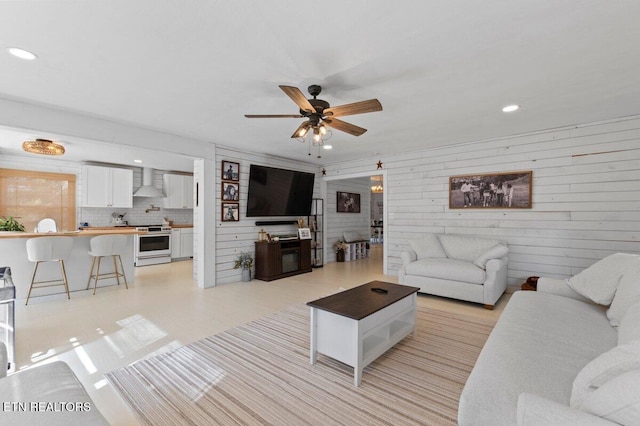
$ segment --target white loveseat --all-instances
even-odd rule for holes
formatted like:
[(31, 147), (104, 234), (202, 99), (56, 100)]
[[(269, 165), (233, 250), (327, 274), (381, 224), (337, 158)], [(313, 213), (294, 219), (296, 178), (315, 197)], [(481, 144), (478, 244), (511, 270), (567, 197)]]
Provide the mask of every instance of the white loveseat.
[(519, 291), (514, 293), (483, 348), (462, 392), (459, 403), (458, 422), (460, 426), (507, 425), (530, 426), (555, 425), (640, 425), (640, 256), (617, 254), (606, 258), (568, 280), (539, 278), (536, 291)]
[[(0, 400), (3, 405), (0, 417), (0, 424), (26, 425), (67, 426), (75, 425), (90, 426), (107, 426), (108, 422), (98, 410), (83, 386), (68, 365), (60, 360), (54, 362), (20, 371), (7, 376), (4, 368), (0, 368)], [(0, 341), (0, 366), (7, 366), (7, 356), (5, 344)]]
[(427, 234), (417, 238), (408, 240), (411, 250), (401, 253), (403, 264), (398, 273), (399, 283), (419, 287), (419, 292), (484, 304), (490, 310), (506, 289), (507, 281), (508, 247), (504, 241), (470, 236), (438, 234)]

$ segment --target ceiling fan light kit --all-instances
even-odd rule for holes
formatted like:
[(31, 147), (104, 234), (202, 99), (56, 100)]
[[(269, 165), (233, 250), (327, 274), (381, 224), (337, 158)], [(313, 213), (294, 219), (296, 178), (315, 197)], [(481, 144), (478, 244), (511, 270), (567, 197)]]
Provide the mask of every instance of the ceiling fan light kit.
[(244, 115), (248, 118), (308, 118), (295, 131), (291, 137), (309, 145), (309, 155), (311, 155), (311, 146), (318, 146), (318, 158), (321, 158), (320, 148), (332, 135), (332, 131), (328, 127), (356, 136), (360, 136), (368, 130), (335, 118), (337, 117), (380, 111), (382, 107), (378, 100), (374, 99), (333, 107), (326, 100), (316, 99), (323, 89), (318, 85), (312, 85), (308, 87), (308, 92), (314, 98), (308, 99), (297, 87), (280, 85), (280, 89), (295, 102), (299, 109), (300, 115)]
[(65, 154), (65, 148), (61, 145), (54, 142), (50, 140), (44, 139), (37, 139), (34, 141), (27, 141), (23, 142), (22, 147), (24, 151), (36, 154), (43, 155), (52, 155), (57, 156)]

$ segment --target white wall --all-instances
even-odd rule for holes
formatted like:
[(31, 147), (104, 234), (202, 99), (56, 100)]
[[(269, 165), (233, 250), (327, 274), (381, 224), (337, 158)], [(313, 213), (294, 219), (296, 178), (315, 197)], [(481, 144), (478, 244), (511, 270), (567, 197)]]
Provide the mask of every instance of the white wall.
[[(407, 240), (423, 233), (469, 234), (506, 240), (510, 246), (509, 284), (516, 285), (529, 275), (564, 277), (573, 275), (601, 258), (616, 252), (640, 253), (640, 116), (605, 122), (576, 126), (495, 140), (484, 141), (405, 154), (325, 166), (328, 177), (352, 173), (374, 172), (379, 159), (387, 173), (386, 194), (389, 217), (385, 227), (385, 244), (389, 246), (389, 274), (396, 274), (400, 264), (400, 253), (408, 247)], [(448, 180), (451, 175), (512, 171), (533, 170), (533, 209), (450, 210), (448, 206)]]
[(314, 193), (314, 198), (319, 198), (319, 185), (318, 180), (320, 176), (318, 167), (310, 164), (295, 164), (288, 160), (268, 156), (236, 151), (218, 146), (216, 153), (217, 162), (216, 167), (219, 180), (222, 175), (221, 165), (223, 160), (240, 163), (239, 222), (222, 222), (221, 214), (221, 185), (217, 186), (215, 195), (216, 199), (216, 217), (209, 219), (215, 221), (217, 225), (216, 234), (216, 283), (221, 284), (240, 281), (241, 277), (241, 270), (232, 268), (237, 255), (243, 252), (255, 253), (254, 243), (258, 240), (258, 233), (261, 228), (272, 234), (288, 234), (297, 233), (297, 225), (256, 226), (255, 221), (284, 220), (297, 220), (299, 217), (280, 217), (274, 218), (246, 217), (246, 208), (249, 172), (251, 164), (316, 173)]

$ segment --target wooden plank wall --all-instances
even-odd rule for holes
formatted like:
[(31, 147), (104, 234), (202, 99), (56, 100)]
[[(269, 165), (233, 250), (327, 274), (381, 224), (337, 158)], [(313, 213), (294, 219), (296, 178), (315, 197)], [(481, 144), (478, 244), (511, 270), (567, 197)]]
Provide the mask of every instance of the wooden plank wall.
[[(389, 219), (385, 226), (385, 244), (389, 244), (389, 273), (395, 275), (401, 263), (399, 254), (408, 248), (407, 240), (423, 233), (465, 234), (505, 239), (510, 246), (509, 285), (518, 285), (526, 276), (539, 275), (562, 278), (574, 275), (601, 258), (616, 252), (640, 253), (640, 116), (610, 121), (574, 126), (513, 137), (439, 148), (373, 159), (366, 159), (325, 166), (328, 176), (368, 171), (375, 172), (375, 161), (382, 160), (388, 175), (387, 190)], [(453, 175), (512, 171), (533, 170), (533, 208), (520, 210), (498, 209), (450, 210), (448, 206), (448, 178)]]
[(257, 227), (255, 221), (282, 220), (297, 220), (299, 217), (258, 218), (254, 217), (246, 218), (246, 207), (250, 164), (315, 173), (316, 175), (314, 193), (314, 198), (320, 198), (319, 181), (320, 175), (318, 166), (302, 163), (297, 164), (289, 160), (268, 156), (237, 151), (217, 146), (216, 151), (217, 162), (216, 166), (218, 179), (222, 176), (221, 164), (223, 160), (240, 163), (240, 188), (239, 192), (240, 220), (236, 222), (221, 222), (221, 185), (216, 186), (216, 205), (215, 220), (217, 225), (216, 234), (216, 284), (222, 284), (240, 281), (241, 277), (241, 271), (233, 268), (234, 261), (241, 252), (255, 253), (254, 242), (258, 240), (258, 233), (262, 227), (267, 232), (274, 234), (284, 234), (297, 233), (297, 225), (284, 225)]

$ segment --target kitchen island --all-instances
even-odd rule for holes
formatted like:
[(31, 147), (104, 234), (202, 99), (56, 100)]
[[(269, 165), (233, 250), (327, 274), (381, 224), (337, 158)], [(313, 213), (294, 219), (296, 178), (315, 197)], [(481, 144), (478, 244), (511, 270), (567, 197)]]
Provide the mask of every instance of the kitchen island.
[[(53, 236), (66, 236), (74, 239), (71, 253), (68, 258), (64, 258), (70, 293), (86, 290), (91, 263), (91, 257), (88, 253), (90, 239), (95, 236), (119, 234), (128, 236), (125, 249), (121, 255), (124, 270), (129, 284), (134, 283), (134, 238), (136, 234), (143, 234), (147, 233), (130, 228), (110, 228), (106, 229), (86, 229), (78, 231), (67, 231), (52, 233), (0, 232), (0, 251), (2, 255), (0, 262), (0, 266), (7, 266), (11, 268), (16, 291), (16, 299), (26, 299), (35, 263), (28, 261), (26, 247), (26, 239)], [(38, 269), (38, 280), (60, 279), (60, 268), (58, 262), (43, 262)], [(63, 286), (57, 286), (36, 289), (32, 293), (30, 302), (36, 302), (40, 296), (67, 298)], [(117, 285), (115, 279), (111, 280), (100, 280), (98, 288), (98, 296), (101, 287)], [(112, 262), (104, 262), (104, 272), (113, 272)]]

